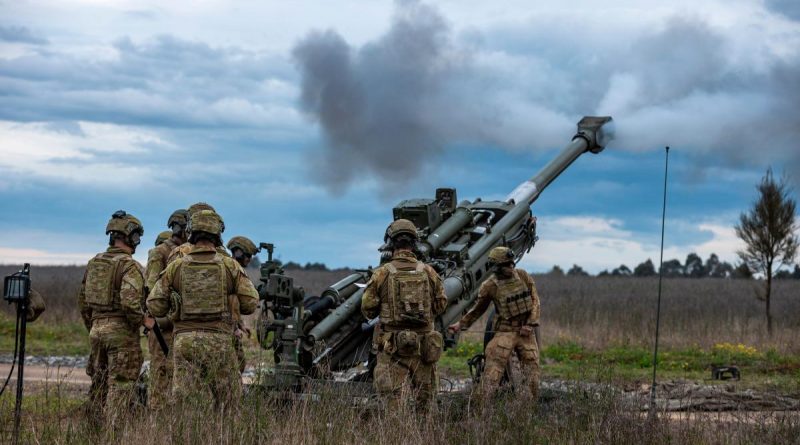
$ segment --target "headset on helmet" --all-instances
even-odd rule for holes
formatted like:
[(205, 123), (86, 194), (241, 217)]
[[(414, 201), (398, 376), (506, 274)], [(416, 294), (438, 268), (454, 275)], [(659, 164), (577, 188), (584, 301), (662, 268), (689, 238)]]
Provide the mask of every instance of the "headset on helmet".
[(128, 214), (123, 210), (119, 210), (113, 214), (107, 224), (105, 233), (112, 236), (109, 240), (109, 244), (113, 244), (114, 237), (113, 233), (118, 233), (124, 235), (127, 244), (135, 249), (144, 233), (143, 227), (139, 219), (132, 215)]
[(167, 223), (167, 227), (171, 228), (175, 225), (179, 225), (185, 227), (188, 223), (188, 219), (189, 215), (187, 210), (183, 209), (178, 209), (173, 212), (170, 216)]

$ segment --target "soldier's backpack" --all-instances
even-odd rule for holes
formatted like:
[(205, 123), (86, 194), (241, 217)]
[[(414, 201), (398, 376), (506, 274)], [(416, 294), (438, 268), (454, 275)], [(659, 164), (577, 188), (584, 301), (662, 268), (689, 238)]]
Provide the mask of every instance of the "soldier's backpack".
[(130, 260), (130, 256), (123, 253), (115, 253), (105, 252), (97, 255), (88, 262), (84, 287), (84, 295), (86, 304), (94, 310), (107, 311), (120, 310), (121, 306), (119, 294), (126, 262)]
[(520, 270), (516, 269), (513, 277), (501, 280), (495, 275), (491, 278), (497, 286), (497, 293), (495, 299), (496, 306), (499, 317), (507, 320), (522, 314), (529, 312), (533, 309), (533, 303), (530, 290), (525, 282), (520, 275)]
[(228, 272), (220, 254), (215, 254), (211, 259), (206, 261), (197, 259), (195, 255), (189, 254), (183, 260), (180, 271), (180, 293), (181, 299), (180, 320), (217, 320), (229, 314), (228, 303), (228, 289), (231, 285)]
[(420, 327), (428, 325), (433, 321), (431, 305), (431, 292), (429, 280), (424, 264), (419, 262), (413, 270), (400, 270), (391, 263), (385, 264), (389, 272), (387, 283), (388, 302), (381, 307), (381, 319), (386, 321), (413, 327)]

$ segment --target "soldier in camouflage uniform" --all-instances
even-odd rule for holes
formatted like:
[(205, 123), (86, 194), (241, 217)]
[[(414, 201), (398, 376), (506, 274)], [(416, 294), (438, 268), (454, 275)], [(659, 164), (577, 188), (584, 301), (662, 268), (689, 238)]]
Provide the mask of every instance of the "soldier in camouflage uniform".
[[(166, 405), (171, 386), (172, 370), (172, 357), (165, 355), (153, 331), (154, 326), (157, 322), (165, 342), (171, 351), (173, 343), (173, 329), (171, 321), (164, 317), (156, 319), (146, 315), (144, 323), (148, 330), (148, 347), (150, 354), (150, 362), (148, 392), (148, 406), (152, 409), (160, 409)], [(181, 208), (172, 213), (166, 225), (172, 230), (168, 231), (169, 236), (161, 243), (157, 242), (156, 247), (149, 251), (146, 275), (147, 289), (153, 289), (160, 274), (167, 266), (167, 261), (172, 250), (186, 241), (186, 228), (188, 221), (188, 212)]]
[(143, 234), (143, 227), (138, 219), (122, 210), (114, 213), (106, 228), (110, 247), (104, 252), (98, 254), (88, 262), (78, 299), (80, 313), (90, 336), (91, 353), (86, 373), (93, 379), (90, 390), (90, 409), (95, 416), (104, 413), (112, 426), (116, 423), (117, 416), (130, 408), (135, 400), (135, 383), (143, 361), (139, 330), (143, 321), (141, 302), (145, 285), (143, 267), (131, 257)]
[[(232, 310), (231, 314), (234, 322), (235, 348), (239, 364), (240, 373), (244, 372), (246, 365), (245, 355), (243, 347), (243, 339), (244, 335), (251, 336), (251, 331), (246, 326), (239, 312), (237, 302), (233, 298), (230, 303)], [(242, 268), (246, 269), (253, 257), (259, 250), (250, 239), (242, 236), (235, 236), (228, 241), (227, 247), (230, 251), (232, 257), (240, 264)]]
[(442, 352), (443, 338), (434, 328), (435, 317), (443, 312), (447, 303), (441, 279), (434, 269), (416, 259), (413, 249), (418, 239), (416, 228), (410, 220), (398, 219), (387, 228), (386, 237), (390, 244), (392, 252), (392, 259), (375, 270), (365, 288), (361, 306), (363, 315), (370, 320), (380, 316), (379, 331), (374, 338), (374, 348), (377, 352), (377, 364), (374, 370), (374, 384), (378, 393), (388, 401), (388, 410), (402, 409), (411, 398), (415, 398), (417, 410), (424, 412), (429, 411), (434, 402), (438, 384), (436, 370), (436, 364)]
[(155, 245), (156, 247), (162, 244), (166, 241), (170, 239), (174, 233), (170, 230), (166, 230), (168, 231), (163, 231), (158, 234), (155, 241)]
[(31, 288), (29, 294), (29, 300), (26, 315), (26, 321), (31, 322), (35, 321), (45, 310), (45, 303), (43, 298), (41, 294), (36, 290)]
[(241, 395), (241, 381), (237, 369), (237, 361), (233, 344), (233, 328), (229, 295), (236, 299), (241, 314), (250, 314), (254, 312), (258, 302), (257, 292), (239, 264), (228, 256), (222, 255), (215, 249), (222, 246), (221, 235), (224, 225), (219, 215), (209, 210), (202, 210), (191, 214), (189, 225), (189, 240), (193, 247), (186, 255), (170, 263), (159, 279), (147, 300), (147, 306), (153, 315), (159, 317), (168, 316), (175, 325), (173, 394), (178, 402), (193, 401), (203, 403), (212, 398), (218, 406), (229, 406)]
[[(174, 248), (167, 259), (168, 264), (177, 259), (186, 255), (193, 247), (191, 242), (188, 241)], [(187, 211), (189, 220), (193, 214), (202, 210), (209, 210), (215, 213), (215, 209), (210, 205), (204, 202), (199, 202), (190, 206)], [(221, 245), (216, 247), (216, 251), (224, 256), (229, 256), (224, 246)]]
[(449, 327), (450, 332), (457, 332), (461, 329), (466, 329), (482, 315), (492, 302), (496, 311), (493, 328), (494, 336), (485, 349), (485, 369), (481, 381), (481, 393), (486, 400), (494, 394), (504, 373), (512, 353), (517, 353), (530, 394), (534, 401), (538, 397), (539, 379), (539, 352), (533, 331), (539, 322), (540, 304), (534, 281), (526, 271), (514, 267), (515, 254), (508, 247), (495, 247), (490, 251), (489, 260), (495, 271), (480, 287), (478, 297), (474, 307), (457, 322)]

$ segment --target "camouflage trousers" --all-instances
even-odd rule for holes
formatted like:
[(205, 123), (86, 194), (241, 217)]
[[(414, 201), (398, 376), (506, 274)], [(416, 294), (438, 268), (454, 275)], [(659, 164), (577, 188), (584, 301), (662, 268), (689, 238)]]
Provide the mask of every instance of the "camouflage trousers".
[(377, 362), (374, 372), (374, 385), (377, 392), (387, 402), (387, 409), (394, 412), (405, 409), (409, 402), (413, 400), (418, 411), (429, 412), (435, 402), (435, 395), (438, 390), (438, 382), (436, 370), (436, 363), (424, 364), (420, 356), (402, 357), (382, 351), (377, 353)]
[(484, 398), (489, 398), (494, 394), (505, 371), (512, 353), (516, 353), (522, 370), (524, 380), (527, 385), (526, 390), (535, 401), (538, 395), (540, 373), (539, 364), (539, 353), (534, 335), (523, 336), (516, 332), (497, 332), (485, 348), (485, 369), (481, 382), (481, 393)]
[(244, 371), (246, 366), (246, 360), (244, 350), (244, 337), (234, 337), (234, 345), (237, 361), (239, 372), (241, 375)]
[(150, 354), (150, 362), (148, 392), (148, 408), (153, 409), (160, 409), (165, 407), (169, 400), (172, 386), (173, 366), (173, 350), (174, 336), (172, 331), (161, 331), (169, 350), (169, 355), (165, 356), (155, 335), (151, 330), (148, 334), (148, 347)]
[(207, 403), (212, 399), (217, 406), (231, 406), (239, 401), (241, 394), (241, 378), (238, 372), (238, 364), (232, 334), (207, 331), (187, 331), (178, 333), (175, 337), (173, 352), (174, 367), (173, 384), (173, 395), (178, 403)]
[(90, 335), (91, 352), (86, 372), (91, 377), (90, 398), (90, 409), (93, 415), (104, 415), (107, 421), (113, 426), (121, 414), (128, 412), (133, 406), (136, 400), (135, 383), (138, 377), (143, 360), (138, 329), (133, 328), (124, 318), (106, 318), (95, 320), (92, 324)]

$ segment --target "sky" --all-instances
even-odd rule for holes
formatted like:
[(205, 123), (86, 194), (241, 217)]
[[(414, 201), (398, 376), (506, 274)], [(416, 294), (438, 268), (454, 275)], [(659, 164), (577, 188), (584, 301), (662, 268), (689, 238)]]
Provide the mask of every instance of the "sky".
[(568, 145), (582, 115), (612, 115), (617, 136), (600, 155), (584, 154), (533, 203), (541, 240), (521, 264), (536, 272), (577, 264), (592, 273), (659, 257), (665, 146), (671, 146), (664, 259), (715, 253), (732, 264), (741, 245), (732, 229), (739, 216), (755, 199), (755, 186), (768, 168), (800, 186), (800, 6), (793, 0), (661, 1), (541, 1), (298, 1), (0, 0), (0, 263), (81, 264), (106, 245), (105, 223), (120, 208), (142, 219), (146, 237), (135, 255), (141, 262), (172, 211), (198, 201), (209, 201), (226, 220), (225, 238), (238, 235), (276, 244), (276, 255), (285, 261), (322, 262), (332, 267), (375, 265), (392, 207), (402, 199), (432, 197), (437, 187), (457, 187), (459, 199), (502, 199)]

